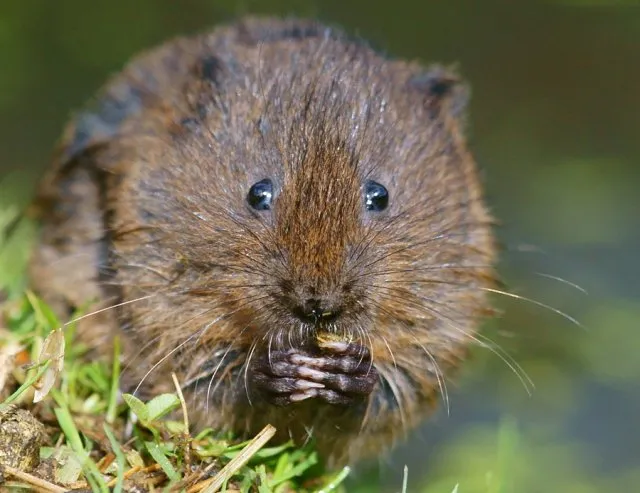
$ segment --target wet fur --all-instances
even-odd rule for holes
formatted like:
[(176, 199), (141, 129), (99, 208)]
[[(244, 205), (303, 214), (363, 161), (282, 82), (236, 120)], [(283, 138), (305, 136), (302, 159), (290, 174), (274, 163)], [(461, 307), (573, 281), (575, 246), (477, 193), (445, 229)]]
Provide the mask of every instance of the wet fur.
[[(127, 383), (149, 392), (170, 389), (169, 371), (175, 371), (190, 395), (192, 416), (204, 424), (250, 435), (268, 423), (302, 443), (312, 433), (326, 459), (335, 464), (371, 456), (401, 438), (423, 420), (446, 389), (445, 378), (462, 362), (483, 317), (490, 313), (486, 290), (494, 287), (494, 248), (490, 217), (484, 205), (480, 180), (463, 138), (466, 89), (452, 73), (438, 67), (385, 59), (360, 42), (314, 22), (249, 19), (199, 36), (174, 40), (133, 60), (68, 127), (40, 189), (37, 206), (44, 228), (30, 268), (33, 287), (64, 314), (92, 299), (96, 308), (126, 303), (86, 320), (80, 335), (102, 353), (115, 333), (124, 338)], [(290, 311), (296, 299), (315, 289), (342, 307), (341, 315), (325, 329), (367, 346), (380, 379), (373, 393), (358, 406), (333, 406), (313, 400), (277, 408), (253, 396), (247, 378), (250, 360), (274, 348), (297, 347), (314, 336), (315, 327), (301, 323)], [(278, 194), (273, 211), (257, 212), (246, 205), (248, 187), (267, 176), (273, 180)], [(363, 180), (371, 178), (388, 187), (389, 207), (379, 214), (363, 210)]]

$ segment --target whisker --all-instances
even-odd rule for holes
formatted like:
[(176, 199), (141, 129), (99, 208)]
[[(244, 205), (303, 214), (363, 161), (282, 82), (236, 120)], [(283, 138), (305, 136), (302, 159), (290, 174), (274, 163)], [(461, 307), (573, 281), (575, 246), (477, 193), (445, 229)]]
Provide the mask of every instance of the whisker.
[(250, 348), (245, 364), (244, 377), (244, 384), (246, 396), (250, 407), (252, 407), (252, 402), (250, 396), (248, 385), (248, 373), (250, 365), (250, 362), (255, 352), (257, 346), (257, 342), (253, 341)]
[[(353, 259), (353, 264), (347, 272), (348, 275), (357, 265), (364, 252), (368, 250), (368, 249), (375, 239), (393, 225), (401, 218), (406, 216), (407, 212), (403, 211), (398, 214), (390, 218), (384, 224), (381, 228), (374, 228), (372, 224), (366, 233), (354, 247), (354, 251), (359, 253)], [(364, 245), (364, 241), (368, 239), (366, 245)], [(371, 234), (372, 231), (375, 234)]]
[[(358, 277), (358, 278), (367, 277), (380, 277), (384, 275), (408, 273), (414, 272), (435, 271), (441, 271), (450, 269), (454, 270), (475, 269), (491, 269), (495, 267), (490, 264), (478, 264), (468, 265), (470, 264), (463, 265), (452, 263), (446, 263), (444, 264), (437, 264), (424, 267), (417, 267), (402, 269), (391, 269), (383, 271), (378, 271), (368, 272)], [(401, 282), (406, 283), (406, 280), (390, 280), (386, 282)]]
[[(233, 347), (233, 345), (229, 345), (213, 372), (210, 378), (208, 386), (205, 407), (205, 413), (209, 414), (208, 413), (209, 404), (210, 400), (210, 396), (216, 391), (221, 381), (218, 381), (212, 392), (211, 390), (213, 382), (217, 374), (225, 359)], [(248, 323), (240, 332), (238, 335), (239, 338), (249, 326)]]
[(169, 282), (172, 279), (166, 275), (159, 270), (152, 267), (148, 265), (141, 264), (128, 262), (126, 263), (122, 263), (118, 262), (118, 269), (121, 270), (128, 268), (144, 270), (156, 275), (162, 279)]
[[(452, 238), (461, 236), (465, 238), (469, 234), (465, 232), (448, 234), (448, 230), (466, 226), (463, 224), (457, 224), (448, 229), (444, 229), (436, 235), (425, 240), (404, 244), (403, 246), (377, 257), (373, 260), (363, 266), (358, 266), (360, 269), (365, 270), (374, 265), (386, 259), (404, 252), (427, 245), (434, 242), (439, 241), (448, 240)], [(465, 243), (454, 243), (469, 250), (475, 250), (472, 245)], [(481, 224), (474, 224), (477, 226)]]
[(481, 287), (477, 287), (474, 289), (479, 289), (485, 291), (498, 294), (518, 300), (523, 301), (529, 302), (537, 306), (547, 309), (569, 321), (584, 330), (587, 329), (581, 323), (571, 316), (560, 310), (544, 303), (530, 298), (505, 291), (492, 288)]
[(162, 336), (162, 334), (158, 334), (158, 335), (154, 337), (149, 341), (143, 345), (141, 349), (131, 358), (127, 358), (128, 362), (124, 365), (121, 371), (121, 374), (125, 374), (128, 369), (138, 358), (143, 352), (151, 346), (155, 344)]
[[(369, 332), (361, 325), (359, 323), (356, 329), (358, 334), (362, 334), (361, 338), (365, 338), (368, 340), (370, 357), (371, 358), (370, 365), (368, 371), (369, 372), (374, 365), (374, 358), (375, 358), (373, 345), (373, 341)], [(397, 364), (394, 356), (389, 346), (387, 340), (382, 337), (390, 353), (395, 368), (397, 369)], [(370, 315), (366, 315), (369, 320), (373, 323), (374, 321)], [(360, 359), (359, 364), (361, 364), (364, 357), (364, 353)]]
[(153, 294), (140, 297), (132, 300), (128, 300), (108, 307), (97, 310), (88, 314), (83, 315), (67, 322), (63, 324), (61, 328), (85, 319), (107, 311), (113, 309), (134, 303), (148, 299), (149, 299), (161, 293), (153, 293)]
[(268, 344), (267, 351), (267, 355), (268, 361), (270, 366), (272, 366), (272, 354), (271, 356), (272, 351), (273, 335), (273, 330), (269, 328), (268, 334), (269, 332)]
[(588, 294), (587, 290), (576, 284), (563, 278), (544, 273), (539, 272), (535, 272), (536, 275), (558, 281), (571, 287), (572, 287), (586, 295), (588, 295)]
[[(447, 415), (450, 415), (450, 407), (448, 390), (446, 384), (444, 371), (440, 367), (432, 353), (428, 351), (415, 335), (415, 331), (404, 321), (396, 317), (390, 312), (378, 304), (377, 308), (384, 312), (386, 312), (388, 316), (400, 322), (410, 333), (416, 342), (421, 348), (423, 350), (434, 366), (436, 378), (440, 392), (446, 405)], [(397, 366), (392, 352), (388, 345), (387, 341), (383, 337), (383, 339), (389, 350), (396, 369), (397, 371)]]
[[(198, 336), (197, 341), (202, 337), (207, 330), (217, 323), (227, 318), (236, 313), (245, 306), (250, 303), (267, 297), (269, 296), (260, 296), (256, 297), (245, 297), (245, 302), (240, 305), (234, 310), (218, 317), (208, 323), (201, 329), (196, 330), (181, 343), (164, 356), (148, 370), (135, 388), (134, 396), (148, 376), (160, 365), (172, 355), (190, 341), (197, 335)], [(194, 316), (182, 324), (183, 326), (191, 321), (208, 313), (215, 309), (215, 308), (210, 308)]]
[[(143, 346), (138, 352), (134, 358), (123, 368), (122, 373), (124, 373), (137, 358), (141, 355), (144, 350), (150, 346), (164, 335), (160, 333), (150, 341)], [(200, 317), (205, 315), (215, 309), (213, 308), (208, 308), (191, 317), (183, 322), (176, 328), (179, 329), (185, 326), (192, 321)], [(193, 334), (189, 337), (191, 337), (195, 334)]]
[(173, 349), (163, 357), (148, 370), (142, 378), (134, 390), (133, 395), (135, 396), (142, 385), (148, 376), (160, 365), (165, 361), (172, 355), (181, 348), (185, 345), (194, 337), (203, 331), (207, 329), (217, 321), (217, 320), (212, 321), (206, 325), (201, 329), (193, 333), (180, 344)]
[(390, 389), (398, 407), (398, 409), (400, 416), (403, 432), (407, 432), (406, 423), (406, 416), (404, 406), (400, 394), (399, 390), (394, 379), (389, 377), (390, 376), (386, 368), (382, 364), (376, 367), (379, 374), (384, 380), (387, 384)]
[(487, 337), (481, 334), (474, 335), (460, 328), (453, 323), (449, 317), (444, 316), (438, 311), (431, 307), (427, 307), (428, 310), (436, 314), (453, 329), (464, 336), (479, 344), (480, 346), (488, 349), (501, 359), (512, 371), (519, 379), (528, 395), (531, 396), (535, 385), (533, 381), (520, 364), (499, 345)]
[(445, 404), (447, 415), (450, 416), (450, 403), (449, 396), (444, 373), (431, 352), (427, 350), (425, 346), (418, 339), (412, 331), (412, 337), (416, 342), (423, 350), (434, 366), (435, 373), (440, 393), (443, 397)]
[[(252, 294), (252, 295), (244, 296), (237, 300), (234, 301), (242, 303), (236, 305), (234, 310), (226, 313), (220, 317), (218, 321), (224, 320), (237, 313), (245, 307), (253, 303), (269, 298), (269, 295)], [(205, 314), (216, 309), (216, 306), (208, 309), (204, 312)]]
[[(474, 335), (462, 329), (456, 325), (452, 319), (431, 306), (425, 305), (419, 303), (413, 302), (414, 305), (428, 311), (437, 316), (437, 319), (445, 323), (454, 330), (462, 335), (494, 353), (497, 356), (511, 369), (521, 382), (528, 395), (531, 396), (535, 385), (529, 376), (513, 357), (508, 354), (502, 347), (487, 337), (479, 333)], [(434, 300), (428, 300), (428, 302), (441, 305), (446, 307), (447, 306)], [(404, 303), (410, 300), (404, 299)]]
[[(404, 284), (411, 283), (416, 284), (420, 283), (433, 284), (444, 284), (454, 286), (462, 290), (481, 290), (498, 294), (521, 301), (528, 302), (541, 308), (546, 309), (560, 316), (583, 330), (587, 330), (585, 326), (576, 319), (563, 311), (552, 306), (525, 296), (498, 289), (478, 286), (474, 286), (456, 282), (437, 279), (420, 279), (411, 281), (403, 280), (396, 280), (384, 281), (388, 283), (399, 283)], [(373, 285), (380, 289), (385, 289), (385, 286)], [(428, 299), (431, 302), (436, 302), (436, 300)]]
[[(359, 327), (361, 331), (366, 337), (368, 341), (370, 357), (371, 359), (368, 371), (369, 372), (374, 365), (374, 358), (375, 356), (373, 350), (373, 341), (369, 332)], [(361, 357), (359, 365), (362, 361), (364, 357), (364, 353)], [(394, 358), (394, 362), (395, 364), (395, 360)]]
[(393, 365), (397, 372), (398, 367), (397, 366), (397, 362), (389, 344), (387, 340), (382, 336), (380, 336), (384, 343), (389, 353), (393, 363)]

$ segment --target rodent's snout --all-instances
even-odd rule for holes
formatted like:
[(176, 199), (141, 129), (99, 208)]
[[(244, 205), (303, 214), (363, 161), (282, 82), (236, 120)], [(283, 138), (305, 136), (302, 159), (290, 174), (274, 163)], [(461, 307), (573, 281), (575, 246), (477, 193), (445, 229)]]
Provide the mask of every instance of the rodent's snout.
[(314, 297), (306, 297), (295, 302), (292, 308), (293, 314), (303, 322), (315, 324), (322, 323), (328, 323), (336, 320), (342, 310), (341, 305), (327, 297), (317, 295)]
[(334, 322), (340, 315), (344, 308), (344, 290), (337, 287), (328, 287), (322, 288), (314, 286), (304, 285), (288, 290), (285, 295), (288, 308), (292, 314), (302, 322), (315, 325)]

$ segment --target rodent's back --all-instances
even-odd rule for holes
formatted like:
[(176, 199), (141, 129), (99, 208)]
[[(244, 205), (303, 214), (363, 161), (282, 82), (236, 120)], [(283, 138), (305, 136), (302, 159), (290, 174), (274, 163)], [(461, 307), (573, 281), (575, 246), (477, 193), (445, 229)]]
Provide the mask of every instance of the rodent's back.
[[(163, 364), (177, 372), (205, 423), (251, 433), (270, 421), (286, 437), (304, 440), (311, 429), (325, 455), (338, 461), (367, 455), (417, 425), (443, 390), (445, 373), (457, 366), (489, 307), (484, 290), (492, 285), (494, 253), (490, 224), (477, 171), (462, 134), (466, 90), (454, 75), (441, 68), (384, 59), (362, 43), (315, 22), (250, 20), (196, 37), (177, 40), (138, 58), (109, 84), (94, 108), (82, 112), (69, 127), (40, 196), (44, 226), (42, 239), (33, 262), (32, 276), (36, 288), (61, 306), (78, 306), (88, 295), (128, 303), (110, 312), (102, 330), (106, 338), (119, 327), (129, 339), (129, 353), (141, 370), (134, 383), (153, 368), (146, 381), (162, 384)], [(68, 267), (81, 256), (72, 285)]]

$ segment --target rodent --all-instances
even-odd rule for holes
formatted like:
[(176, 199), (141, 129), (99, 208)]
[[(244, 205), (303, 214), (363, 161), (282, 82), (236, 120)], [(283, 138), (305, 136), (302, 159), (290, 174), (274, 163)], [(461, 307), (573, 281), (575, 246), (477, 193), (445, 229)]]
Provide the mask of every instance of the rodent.
[(269, 422), (277, 428), (279, 440), (294, 439), (299, 445), (313, 436), (323, 459), (331, 466), (355, 462), (387, 450), (429, 415), (446, 389), (445, 379), (461, 364), (481, 322), (493, 310), (487, 293), (496, 281), (493, 219), (485, 203), (482, 181), (464, 137), (468, 89), (455, 72), (441, 67), (383, 57), (361, 40), (313, 20), (248, 17), (201, 34), (174, 39), (133, 59), (67, 127), (33, 203), (43, 227), (30, 265), (31, 286), (64, 316), (91, 300), (97, 308), (115, 306), (83, 321), (79, 335), (100, 353), (117, 333), (122, 339), (130, 387), (171, 389), (169, 371), (175, 371), (188, 397), (190, 419), (249, 437)]

